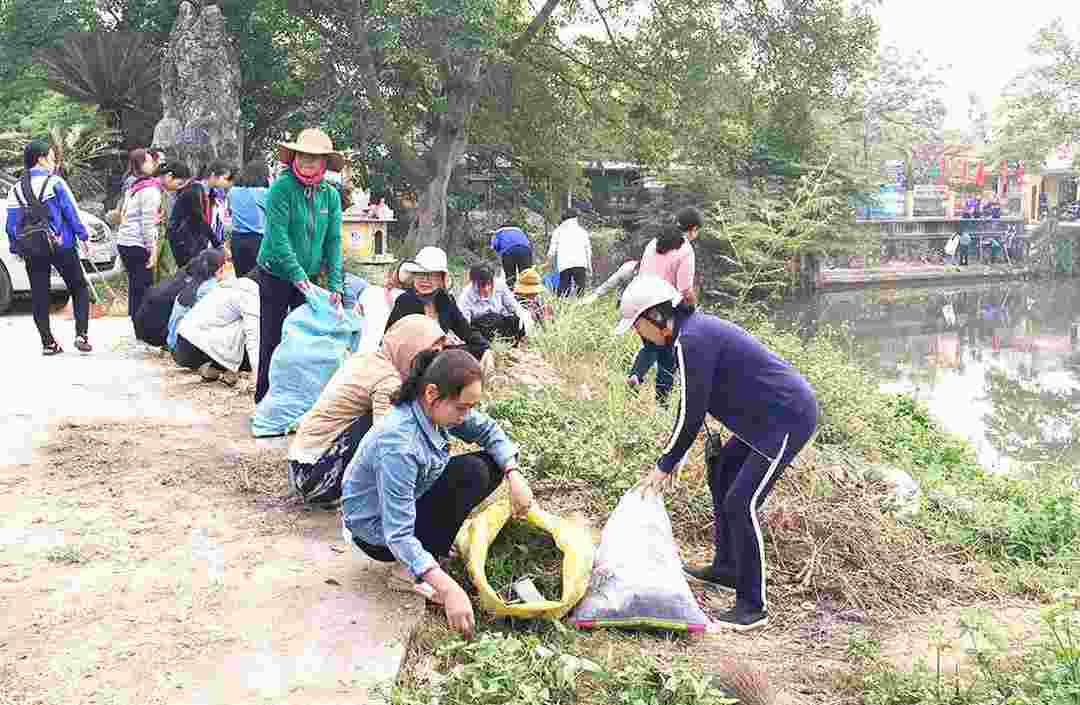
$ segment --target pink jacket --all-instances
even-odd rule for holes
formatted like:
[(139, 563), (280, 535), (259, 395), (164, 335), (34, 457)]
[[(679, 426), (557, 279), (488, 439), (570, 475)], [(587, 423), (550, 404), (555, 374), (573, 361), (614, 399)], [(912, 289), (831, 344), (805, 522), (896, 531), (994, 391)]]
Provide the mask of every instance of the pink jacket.
[(651, 275), (659, 277), (667, 281), (684, 293), (692, 289), (695, 275), (695, 257), (693, 248), (687, 240), (680, 248), (661, 254), (656, 253), (657, 240), (653, 239), (646, 247), (639, 266), (639, 275)]

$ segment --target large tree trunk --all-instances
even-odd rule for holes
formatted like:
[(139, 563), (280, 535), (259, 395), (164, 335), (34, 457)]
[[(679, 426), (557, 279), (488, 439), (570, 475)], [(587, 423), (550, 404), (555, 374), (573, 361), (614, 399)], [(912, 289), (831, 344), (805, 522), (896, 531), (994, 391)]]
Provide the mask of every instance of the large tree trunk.
[(423, 247), (433, 245), (445, 248), (447, 231), (447, 201), (448, 187), (454, 169), (464, 155), (467, 144), (466, 122), (474, 101), (470, 94), (458, 100), (459, 105), (441, 121), (437, 138), (431, 151), (424, 156), (429, 168), (430, 179), (420, 190), (416, 217), (406, 240), (403, 256), (411, 256)]

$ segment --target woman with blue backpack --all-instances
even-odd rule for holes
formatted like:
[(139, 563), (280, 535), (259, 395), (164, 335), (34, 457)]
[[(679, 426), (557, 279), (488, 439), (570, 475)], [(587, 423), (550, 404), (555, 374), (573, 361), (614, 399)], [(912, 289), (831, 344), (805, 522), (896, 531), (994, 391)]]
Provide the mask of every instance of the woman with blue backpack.
[(84, 354), (93, 351), (88, 339), (89, 301), (88, 285), (81, 265), (77, 240), (87, 241), (88, 233), (79, 216), (74, 195), (65, 180), (54, 173), (56, 167), (55, 150), (45, 140), (34, 140), (24, 148), (24, 171), (21, 180), (13, 186), (8, 196), (6, 227), (11, 252), (24, 261), (31, 287), (32, 315), (40, 336), (44, 355), (51, 356), (64, 351), (52, 335), (49, 318), (51, 269), (55, 268), (62, 278), (71, 296), (75, 320), (75, 347)]

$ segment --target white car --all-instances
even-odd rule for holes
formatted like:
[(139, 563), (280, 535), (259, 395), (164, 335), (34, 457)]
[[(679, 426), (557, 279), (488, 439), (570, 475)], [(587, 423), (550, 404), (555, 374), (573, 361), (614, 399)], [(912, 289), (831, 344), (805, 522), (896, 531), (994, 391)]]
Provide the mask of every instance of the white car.
[[(122, 265), (115, 245), (114, 234), (106, 223), (92, 214), (80, 209), (78, 213), (88, 232), (86, 247), (82, 252), (82, 265), (89, 281), (93, 282), (123, 271)], [(0, 207), (0, 232), (2, 239), (0, 246), (0, 315), (8, 310), (16, 296), (29, 296), (30, 283), (24, 262), (10, 251), (5, 228), (7, 213), (6, 208)], [(51, 289), (54, 294), (66, 296), (66, 285), (54, 268), (51, 280)]]

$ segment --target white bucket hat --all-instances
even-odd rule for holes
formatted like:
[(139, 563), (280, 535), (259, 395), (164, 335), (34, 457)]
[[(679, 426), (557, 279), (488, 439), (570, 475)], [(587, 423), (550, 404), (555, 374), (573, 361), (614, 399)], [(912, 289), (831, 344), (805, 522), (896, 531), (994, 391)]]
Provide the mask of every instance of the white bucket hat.
[(429, 246), (421, 249), (413, 260), (402, 262), (399, 268), (398, 277), (403, 286), (407, 286), (411, 284), (413, 273), (443, 273), (449, 277), (448, 261), (445, 251), (437, 247)]
[(643, 313), (654, 306), (669, 301), (674, 307), (682, 301), (682, 294), (668, 282), (658, 277), (649, 275), (642, 275), (633, 279), (624, 291), (620, 300), (619, 308), (621, 319), (615, 329), (615, 335), (621, 335), (626, 333)]

